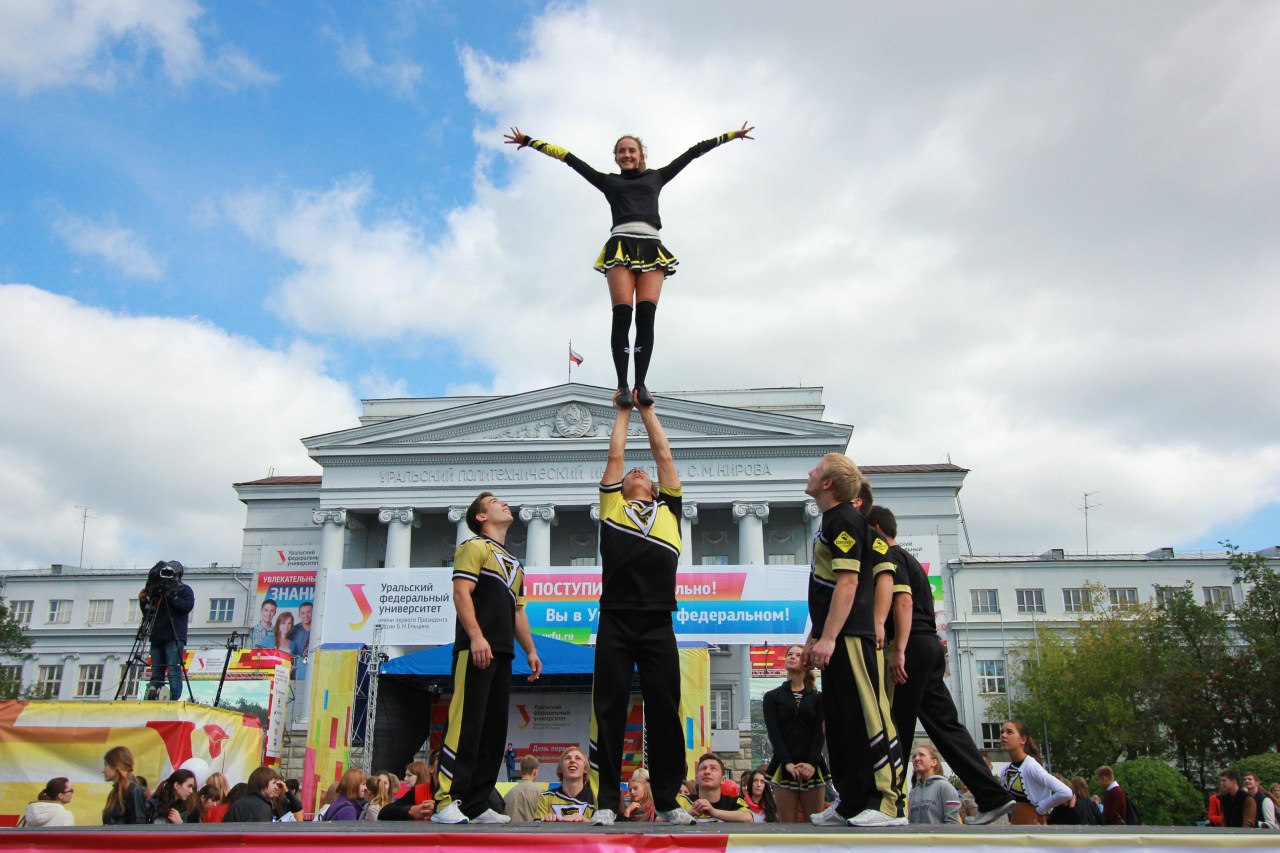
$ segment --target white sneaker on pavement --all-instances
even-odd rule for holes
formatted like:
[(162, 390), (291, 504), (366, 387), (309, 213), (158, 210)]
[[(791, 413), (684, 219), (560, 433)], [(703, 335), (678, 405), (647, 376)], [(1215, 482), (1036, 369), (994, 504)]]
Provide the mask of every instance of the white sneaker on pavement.
[(820, 826), (843, 826), (847, 824), (846, 819), (839, 814), (837, 810), (837, 804), (834, 803), (822, 811), (811, 815), (809, 819), (813, 825)]
[(656, 812), (656, 817), (672, 824), (683, 825), (690, 825), (695, 823), (695, 819), (683, 808), (678, 807), (670, 810)]
[(604, 826), (613, 825), (616, 820), (616, 814), (613, 810), (607, 809), (597, 809), (590, 821), (590, 825)]
[(511, 822), (510, 816), (496, 812), (492, 809), (486, 809), (486, 811), (475, 817), (471, 822), (479, 824), (506, 824)]
[(903, 826), (909, 824), (906, 817), (891, 817), (878, 810), (866, 809), (848, 820), (848, 826), (865, 827)]
[(454, 800), (449, 803), (445, 808), (432, 814), (430, 818), (430, 822), (445, 824), (465, 824), (470, 821), (462, 812), (458, 801)]

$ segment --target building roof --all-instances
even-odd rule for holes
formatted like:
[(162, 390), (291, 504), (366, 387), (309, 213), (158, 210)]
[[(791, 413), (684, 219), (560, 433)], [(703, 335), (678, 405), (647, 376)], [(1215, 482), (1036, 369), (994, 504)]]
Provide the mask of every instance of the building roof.
[(321, 475), (295, 475), (291, 476), (273, 476), (250, 481), (234, 483), (234, 487), (247, 486), (288, 485), (320, 485), (322, 481)]

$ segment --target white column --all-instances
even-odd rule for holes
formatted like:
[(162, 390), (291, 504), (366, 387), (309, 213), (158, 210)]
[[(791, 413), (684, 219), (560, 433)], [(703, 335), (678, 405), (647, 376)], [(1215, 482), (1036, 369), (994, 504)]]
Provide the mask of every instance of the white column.
[(377, 516), (381, 523), (388, 525), (385, 564), (385, 568), (408, 568), (411, 564), (412, 528), (421, 526), (421, 521), (417, 518), (413, 507), (403, 508), (382, 508)]
[(763, 565), (765, 561), (763, 533), (763, 522), (769, 517), (769, 504), (762, 502), (734, 502), (732, 506), (732, 515), (739, 528), (739, 565)]
[(809, 534), (806, 546), (806, 555), (808, 556), (810, 564), (812, 564), (813, 548), (814, 541), (821, 526), (821, 522), (822, 514), (815, 501), (809, 500), (804, 503), (804, 515), (808, 523), (808, 530)]
[(448, 509), (448, 517), (451, 522), (455, 523), (457, 529), (456, 540), (456, 545), (460, 545), (465, 541), (473, 537), (474, 535), (467, 526), (466, 521), (467, 506), (450, 506)]
[(551, 504), (524, 505), (519, 512), (520, 518), (527, 526), (528, 539), (527, 540), (525, 566), (551, 566), (551, 552), (550, 527), (556, 517), (555, 506)]
[(597, 559), (596, 566), (602, 565), (601, 547), (600, 504), (597, 502), (591, 504), (589, 508), (589, 515), (596, 525), (596, 553)]
[(347, 510), (342, 508), (317, 510), (313, 512), (313, 523), (322, 526), (321, 541), (317, 572), (313, 617), (309, 647), (313, 650), (317, 649), (323, 644), (323, 634), (326, 578), (329, 571), (342, 570), (343, 566), (345, 543), (345, 534), (348, 517)]
[(692, 527), (698, 520), (698, 504), (694, 502), (683, 502), (682, 515), (680, 521), (682, 546), (679, 558), (679, 565), (693, 565), (692, 546)]

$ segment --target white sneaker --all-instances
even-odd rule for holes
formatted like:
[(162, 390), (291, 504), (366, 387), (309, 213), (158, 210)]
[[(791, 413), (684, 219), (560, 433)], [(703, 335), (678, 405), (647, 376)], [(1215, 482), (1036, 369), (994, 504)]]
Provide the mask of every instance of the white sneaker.
[(490, 808), (470, 821), (479, 824), (505, 824), (511, 822), (511, 817), (507, 815), (499, 813)]
[(909, 824), (906, 817), (891, 817), (878, 810), (866, 809), (847, 821), (849, 826), (866, 827), (901, 826)]
[(846, 819), (839, 814), (837, 810), (837, 804), (834, 803), (821, 812), (812, 814), (809, 819), (813, 825), (820, 826), (832, 826), (837, 825), (842, 826), (847, 825)]
[(664, 811), (657, 811), (655, 817), (672, 824), (683, 825), (690, 825), (695, 823), (695, 818), (684, 809), (678, 807), (673, 809)]
[(1015, 805), (1015, 801), (1009, 800), (997, 807), (987, 811), (980, 812), (970, 820), (966, 821), (967, 824), (976, 826), (992, 824), (997, 820), (1012, 811)]
[(613, 810), (607, 809), (600, 809), (595, 811), (594, 815), (590, 821), (590, 825), (604, 826), (613, 825), (616, 820), (616, 814)]
[(462, 812), (458, 801), (453, 800), (443, 809), (432, 814), (430, 818), (430, 822), (445, 824), (465, 824), (470, 821)]

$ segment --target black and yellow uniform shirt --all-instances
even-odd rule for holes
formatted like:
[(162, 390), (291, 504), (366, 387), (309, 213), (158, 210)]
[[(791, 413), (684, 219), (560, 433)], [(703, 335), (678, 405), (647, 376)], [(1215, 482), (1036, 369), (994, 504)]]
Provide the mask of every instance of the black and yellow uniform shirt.
[[(455, 553), (452, 578), (469, 580), (475, 584), (472, 595), (477, 623), (495, 655), (514, 657), (514, 624), (516, 608), (525, 604), (523, 585), (523, 567), (519, 560), (507, 552), (503, 546), (483, 536), (478, 536), (460, 543)], [(470, 648), (470, 640), (458, 619), (455, 632), (455, 649), (466, 649)]]
[(537, 820), (546, 820), (548, 816), (553, 814), (560, 820), (581, 816), (584, 821), (589, 820), (593, 817), (596, 809), (594, 796), (590, 786), (586, 784), (576, 797), (570, 796), (561, 788), (552, 789), (541, 793), (537, 814)]
[(1030, 802), (1026, 792), (1022, 776), (1021, 762), (1015, 763), (1010, 762), (1002, 771), (1000, 779), (1002, 785), (1005, 789), (1016, 802), (1025, 803)]
[(523, 141), (537, 151), (564, 162), (604, 194), (611, 208), (613, 227), (632, 222), (645, 222), (661, 230), (658, 200), (661, 189), (695, 159), (733, 138), (735, 133), (730, 132), (696, 144), (667, 165), (659, 169), (633, 170), (621, 173), (600, 173), (562, 147), (526, 136)]
[[(712, 807), (721, 811), (735, 811), (748, 809), (742, 795), (730, 796), (721, 791), (720, 799), (711, 803)], [(684, 795), (677, 795), (677, 803), (683, 810), (690, 811), (693, 802), (701, 797), (688, 797)], [(701, 823), (719, 822), (718, 818), (702, 816), (695, 816), (696, 822)]]
[(682, 512), (682, 491), (660, 483), (658, 499), (647, 502), (628, 501), (622, 497), (622, 483), (600, 486), (600, 504), (602, 577), (601, 610), (675, 611), (676, 607), (675, 588), (676, 571), (681, 547), (680, 517)]
[(819, 530), (814, 539), (813, 556), (808, 592), (809, 613), (812, 621), (811, 636), (821, 638), (839, 573), (844, 572), (859, 572), (859, 578), (852, 607), (840, 634), (874, 639), (874, 593), (875, 579), (881, 572), (894, 571), (894, 563), (888, 558), (889, 545), (883, 537), (868, 528), (863, 517), (852, 504), (847, 502), (832, 507), (824, 512)]
[[(888, 555), (895, 567), (894, 594), (907, 593), (912, 596), (912, 608), (910, 630), (910, 634), (937, 634), (932, 588), (922, 566), (915, 557), (899, 545), (895, 544), (890, 547)], [(892, 616), (886, 620), (886, 641), (892, 640), (895, 634), (894, 620)]]

